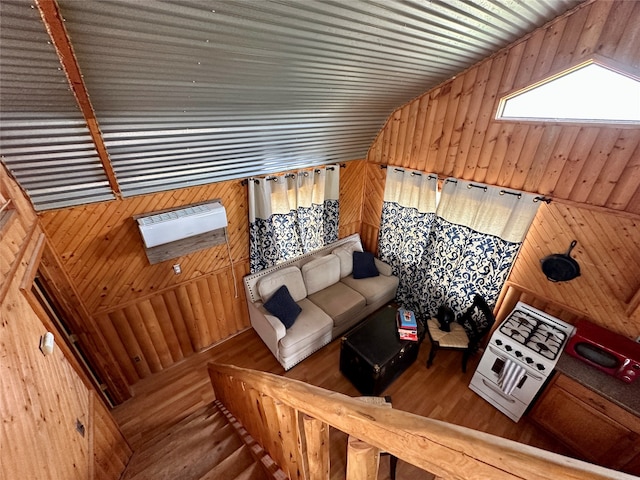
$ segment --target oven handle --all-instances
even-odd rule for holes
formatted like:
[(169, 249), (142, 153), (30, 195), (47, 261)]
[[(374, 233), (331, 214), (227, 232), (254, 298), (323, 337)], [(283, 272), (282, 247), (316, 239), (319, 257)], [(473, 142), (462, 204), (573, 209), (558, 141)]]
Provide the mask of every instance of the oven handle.
[[(522, 365), (526, 372), (526, 375), (531, 377), (535, 380), (542, 381), (543, 377), (530, 372), (528, 368), (523, 365)], [(507, 359), (506, 358), (498, 349), (496, 349), (490, 345), (489, 346), (489, 350), (497, 356), (503, 360)]]
[(482, 381), (485, 386), (492, 390), (496, 393), (500, 395), (502, 398), (511, 403), (515, 403), (514, 399), (508, 396), (502, 391), (498, 389), (493, 385), (483, 378)]

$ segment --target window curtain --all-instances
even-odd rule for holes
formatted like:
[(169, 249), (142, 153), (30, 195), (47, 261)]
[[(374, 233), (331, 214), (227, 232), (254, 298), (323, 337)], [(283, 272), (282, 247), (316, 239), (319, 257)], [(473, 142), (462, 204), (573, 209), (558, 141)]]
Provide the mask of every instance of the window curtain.
[(339, 165), (333, 165), (312, 170), (249, 180), (248, 185), (250, 252), (250, 271), (254, 273), (300, 255), (317, 249), (338, 239), (339, 211)]
[(379, 257), (391, 266), (394, 272), (400, 279), (396, 299), (403, 306), (417, 312), (421, 311), (421, 299), (427, 273), (423, 268), (430, 230), (435, 217), (437, 184), (437, 176), (424, 173), (388, 167), (387, 171), (378, 245)]
[(430, 230), (426, 254), (422, 265), (425, 281), (422, 292), (423, 303), (421, 313), (434, 317), (440, 305), (448, 305), (458, 316), (471, 305), (475, 293), (482, 295), (489, 305), (495, 305), (529, 227), (539, 207), (538, 198), (534, 195), (461, 180), (447, 179), (444, 183), (434, 222)]

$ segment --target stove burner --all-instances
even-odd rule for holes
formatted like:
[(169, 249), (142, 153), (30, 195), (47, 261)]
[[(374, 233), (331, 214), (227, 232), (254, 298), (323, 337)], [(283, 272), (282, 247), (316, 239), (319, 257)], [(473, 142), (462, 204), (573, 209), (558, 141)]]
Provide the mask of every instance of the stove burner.
[(499, 330), (507, 336), (545, 357), (554, 361), (559, 354), (567, 334), (555, 326), (525, 312), (516, 310), (504, 321)]

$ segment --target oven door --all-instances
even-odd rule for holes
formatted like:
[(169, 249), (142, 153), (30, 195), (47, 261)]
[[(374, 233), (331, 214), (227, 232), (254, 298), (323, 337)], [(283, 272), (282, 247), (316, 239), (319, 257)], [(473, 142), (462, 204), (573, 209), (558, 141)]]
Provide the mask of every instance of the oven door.
[[(544, 383), (545, 377), (539, 373), (535, 372), (514, 358), (509, 356), (493, 346), (489, 344), (477, 368), (476, 372), (480, 374), (489, 382), (489, 386), (496, 394), (506, 398), (513, 397), (527, 405), (532, 401)], [(505, 365), (507, 359), (514, 361), (525, 369), (525, 374), (510, 394), (505, 393), (499, 385), (499, 380), (500, 374)]]

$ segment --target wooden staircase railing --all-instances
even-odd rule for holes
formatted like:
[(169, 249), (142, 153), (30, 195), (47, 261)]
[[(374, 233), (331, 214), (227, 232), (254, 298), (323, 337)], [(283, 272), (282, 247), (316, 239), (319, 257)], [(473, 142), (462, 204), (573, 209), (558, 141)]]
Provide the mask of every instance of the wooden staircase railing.
[[(302, 480), (329, 480), (329, 426), (333, 427), (350, 435), (346, 480), (374, 479), (378, 465), (372, 466), (372, 459), (376, 460), (378, 448), (443, 479), (490, 479), (603, 480), (632, 480), (636, 477), (484, 433), (394, 409), (364, 403), (354, 398), (273, 374), (218, 364), (209, 364), (209, 373), (216, 398), (230, 411), (291, 479)], [(363, 442), (375, 448), (364, 448)]]

